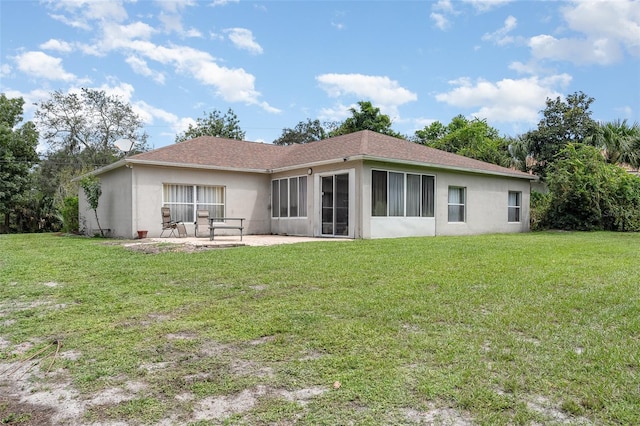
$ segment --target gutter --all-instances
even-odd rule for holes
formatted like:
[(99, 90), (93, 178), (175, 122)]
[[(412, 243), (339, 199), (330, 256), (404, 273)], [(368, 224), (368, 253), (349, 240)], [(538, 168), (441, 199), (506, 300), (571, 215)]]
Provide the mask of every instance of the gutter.
[(341, 159), (334, 159), (300, 164), (276, 168), (269, 170), (270, 173), (283, 172), (308, 167), (316, 167), (326, 165), (338, 164), (342, 161), (343, 162), (356, 160), (381, 162), (430, 168), (476, 174), (489, 175), (524, 179), (532, 181), (538, 181), (540, 177), (533, 175), (529, 175), (523, 172), (516, 172), (512, 173), (478, 169), (464, 167), (444, 165), (437, 163), (428, 163), (417, 161), (412, 161), (364, 155), (359, 154), (345, 157)]

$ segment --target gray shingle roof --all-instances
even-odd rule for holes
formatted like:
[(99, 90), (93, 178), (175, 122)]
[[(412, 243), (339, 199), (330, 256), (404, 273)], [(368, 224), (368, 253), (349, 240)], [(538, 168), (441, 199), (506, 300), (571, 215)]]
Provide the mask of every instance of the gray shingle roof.
[(299, 144), (284, 146), (204, 136), (129, 157), (128, 161), (189, 167), (200, 167), (259, 171), (264, 172), (274, 170), (313, 165), (319, 163), (342, 162), (346, 159), (354, 159), (358, 158), (416, 164), (434, 167), (483, 173), (506, 175), (522, 178), (535, 179), (535, 177), (522, 172), (435, 149), (404, 140), (370, 131), (362, 131), (306, 144)]

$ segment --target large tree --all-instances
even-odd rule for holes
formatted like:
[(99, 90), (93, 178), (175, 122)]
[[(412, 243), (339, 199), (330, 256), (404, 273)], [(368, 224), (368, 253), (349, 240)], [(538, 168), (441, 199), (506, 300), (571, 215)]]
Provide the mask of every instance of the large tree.
[(0, 94), (0, 213), (3, 217), (3, 232), (8, 232), (10, 225), (10, 219), (11, 213), (16, 211), (19, 204), (30, 187), (30, 171), (32, 167), (39, 159), (36, 150), (38, 142), (38, 132), (32, 122), (26, 122), (21, 126), (24, 102), (22, 98), (9, 99), (4, 94)]
[(554, 157), (570, 143), (583, 143), (587, 137), (592, 136), (597, 130), (598, 124), (591, 117), (590, 106), (595, 100), (580, 91), (567, 96), (566, 101), (560, 98), (552, 99), (546, 98), (546, 108), (541, 112), (543, 116), (536, 129), (530, 131), (521, 136), (522, 146), (526, 148), (534, 161), (533, 171), (544, 177), (549, 166), (554, 161)]
[(58, 90), (51, 93), (49, 99), (36, 104), (38, 108), (34, 116), (42, 137), (49, 145), (52, 151), (63, 151), (81, 167), (90, 166), (101, 166), (111, 163), (119, 157), (119, 151), (114, 144), (117, 140), (128, 139), (134, 143), (134, 150), (139, 152), (146, 150), (147, 134), (142, 130), (143, 124), (141, 119), (133, 110), (132, 106), (116, 96), (107, 95), (104, 91), (84, 88), (78, 93), (64, 93)]
[(302, 144), (321, 140), (327, 138), (328, 133), (319, 120), (315, 120), (307, 119), (307, 122), (299, 122), (293, 129), (287, 128), (283, 129), (282, 134), (279, 138), (272, 142), (276, 145), (283, 145)]
[(498, 130), (488, 125), (486, 121), (476, 118), (470, 120), (462, 115), (458, 115), (446, 126), (437, 121), (421, 130), (416, 131), (413, 141), (438, 149), (506, 167), (511, 165), (511, 157), (508, 150), (509, 140), (500, 136)]
[(601, 149), (605, 158), (609, 163), (621, 165), (627, 165), (637, 170), (640, 166), (640, 126), (638, 123), (628, 124), (626, 120), (615, 120), (610, 122), (600, 123), (596, 131), (593, 135), (586, 138), (587, 142)]
[(392, 121), (389, 116), (381, 113), (379, 108), (373, 106), (371, 102), (367, 101), (358, 101), (359, 109), (353, 108), (349, 108), (352, 116), (348, 118), (335, 129), (329, 132), (329, 136), (332, 137), (351, 133), (363, 130), (370, 130), (379, 133), (400, 138), (405, 137), (391, 128)]
[(144, 131), (142, 121), (130, 105), (117, 96), (107, 95), (104, 91), (84, 88), (77, 92), (53, 91), (49, 98), (36, 104), (35, 120), (42, 136), (49, 148), (43, 155), (43, 159), (33, 173), (34, 181), (41, 194), (37, 195), (45, 201), (44, 205), (53, 205), (58, 212), (64, 208), (66, 198), (77, 197), (79, 187), (77, 182), (72, 182), (73, 178), (96, 168), (107, 165), (121, 158), (123, 154), (115, 145), (118, 140), (127, 139), (133, 143), (132, 152), (141, 152), (147, 150), (147, 135)]
[(175, 141), (176, 143), (202, 136), (209, 136), (218, 137), (241, 140), (245, 139), (245, 133), (240, 127), (238, 118), (230, 107), (227, 112), (223, 115), (218, 110), (214, 110), (202, 117), (196, 119), (196, 125), (189, 124), (188, 129), (177, 135)]

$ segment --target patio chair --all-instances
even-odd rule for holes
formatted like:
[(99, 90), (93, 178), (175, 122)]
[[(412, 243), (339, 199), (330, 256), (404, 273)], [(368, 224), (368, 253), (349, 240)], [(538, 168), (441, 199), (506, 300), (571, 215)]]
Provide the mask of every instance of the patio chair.
[(197, 210), (196, 214), (195, 231), (195, 237), (203, 237), (201, 234), (206, 232), (205, 236), (209, 234), (209, 225), (210, 227), (209, 218), (209, 210)]
[(162, 237), (165, 231), (169, 231), (168, 237), (174, 236), (178, 226), (178, 223), (171, 220), (171, 215), (169, 207), (161, 207), (162, 223), (162, 231), (159, 237)]

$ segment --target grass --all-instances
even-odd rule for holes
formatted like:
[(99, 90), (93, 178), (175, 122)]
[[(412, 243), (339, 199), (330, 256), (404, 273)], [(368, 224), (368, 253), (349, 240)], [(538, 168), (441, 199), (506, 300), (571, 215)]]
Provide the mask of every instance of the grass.
[[(149, 254), (130, 251), (117, 241), (48, 235), (0, 236), (0, 363), (21, 361), (57, 340), (64, 351), (79, 356), (51, 358), (85, 400), (115, 388), (130, 396), (110, 403), (89, 405), (84, 421), (123, 421), (148, 425), (167, 418), (176, 423), (209, 424), (227, 423), (374, 424), (418, 423), (439, 415), (443, 423), (459, 419), (477, 424), (522, 424), (551, 423), (640, 424), (640, 234), (550, 232), (525, 234), (334, 242)], [(48, 374), (40, 386), (55, 386), (60, 374)], [(15, 349), (28, 344), (24, 354)]]

